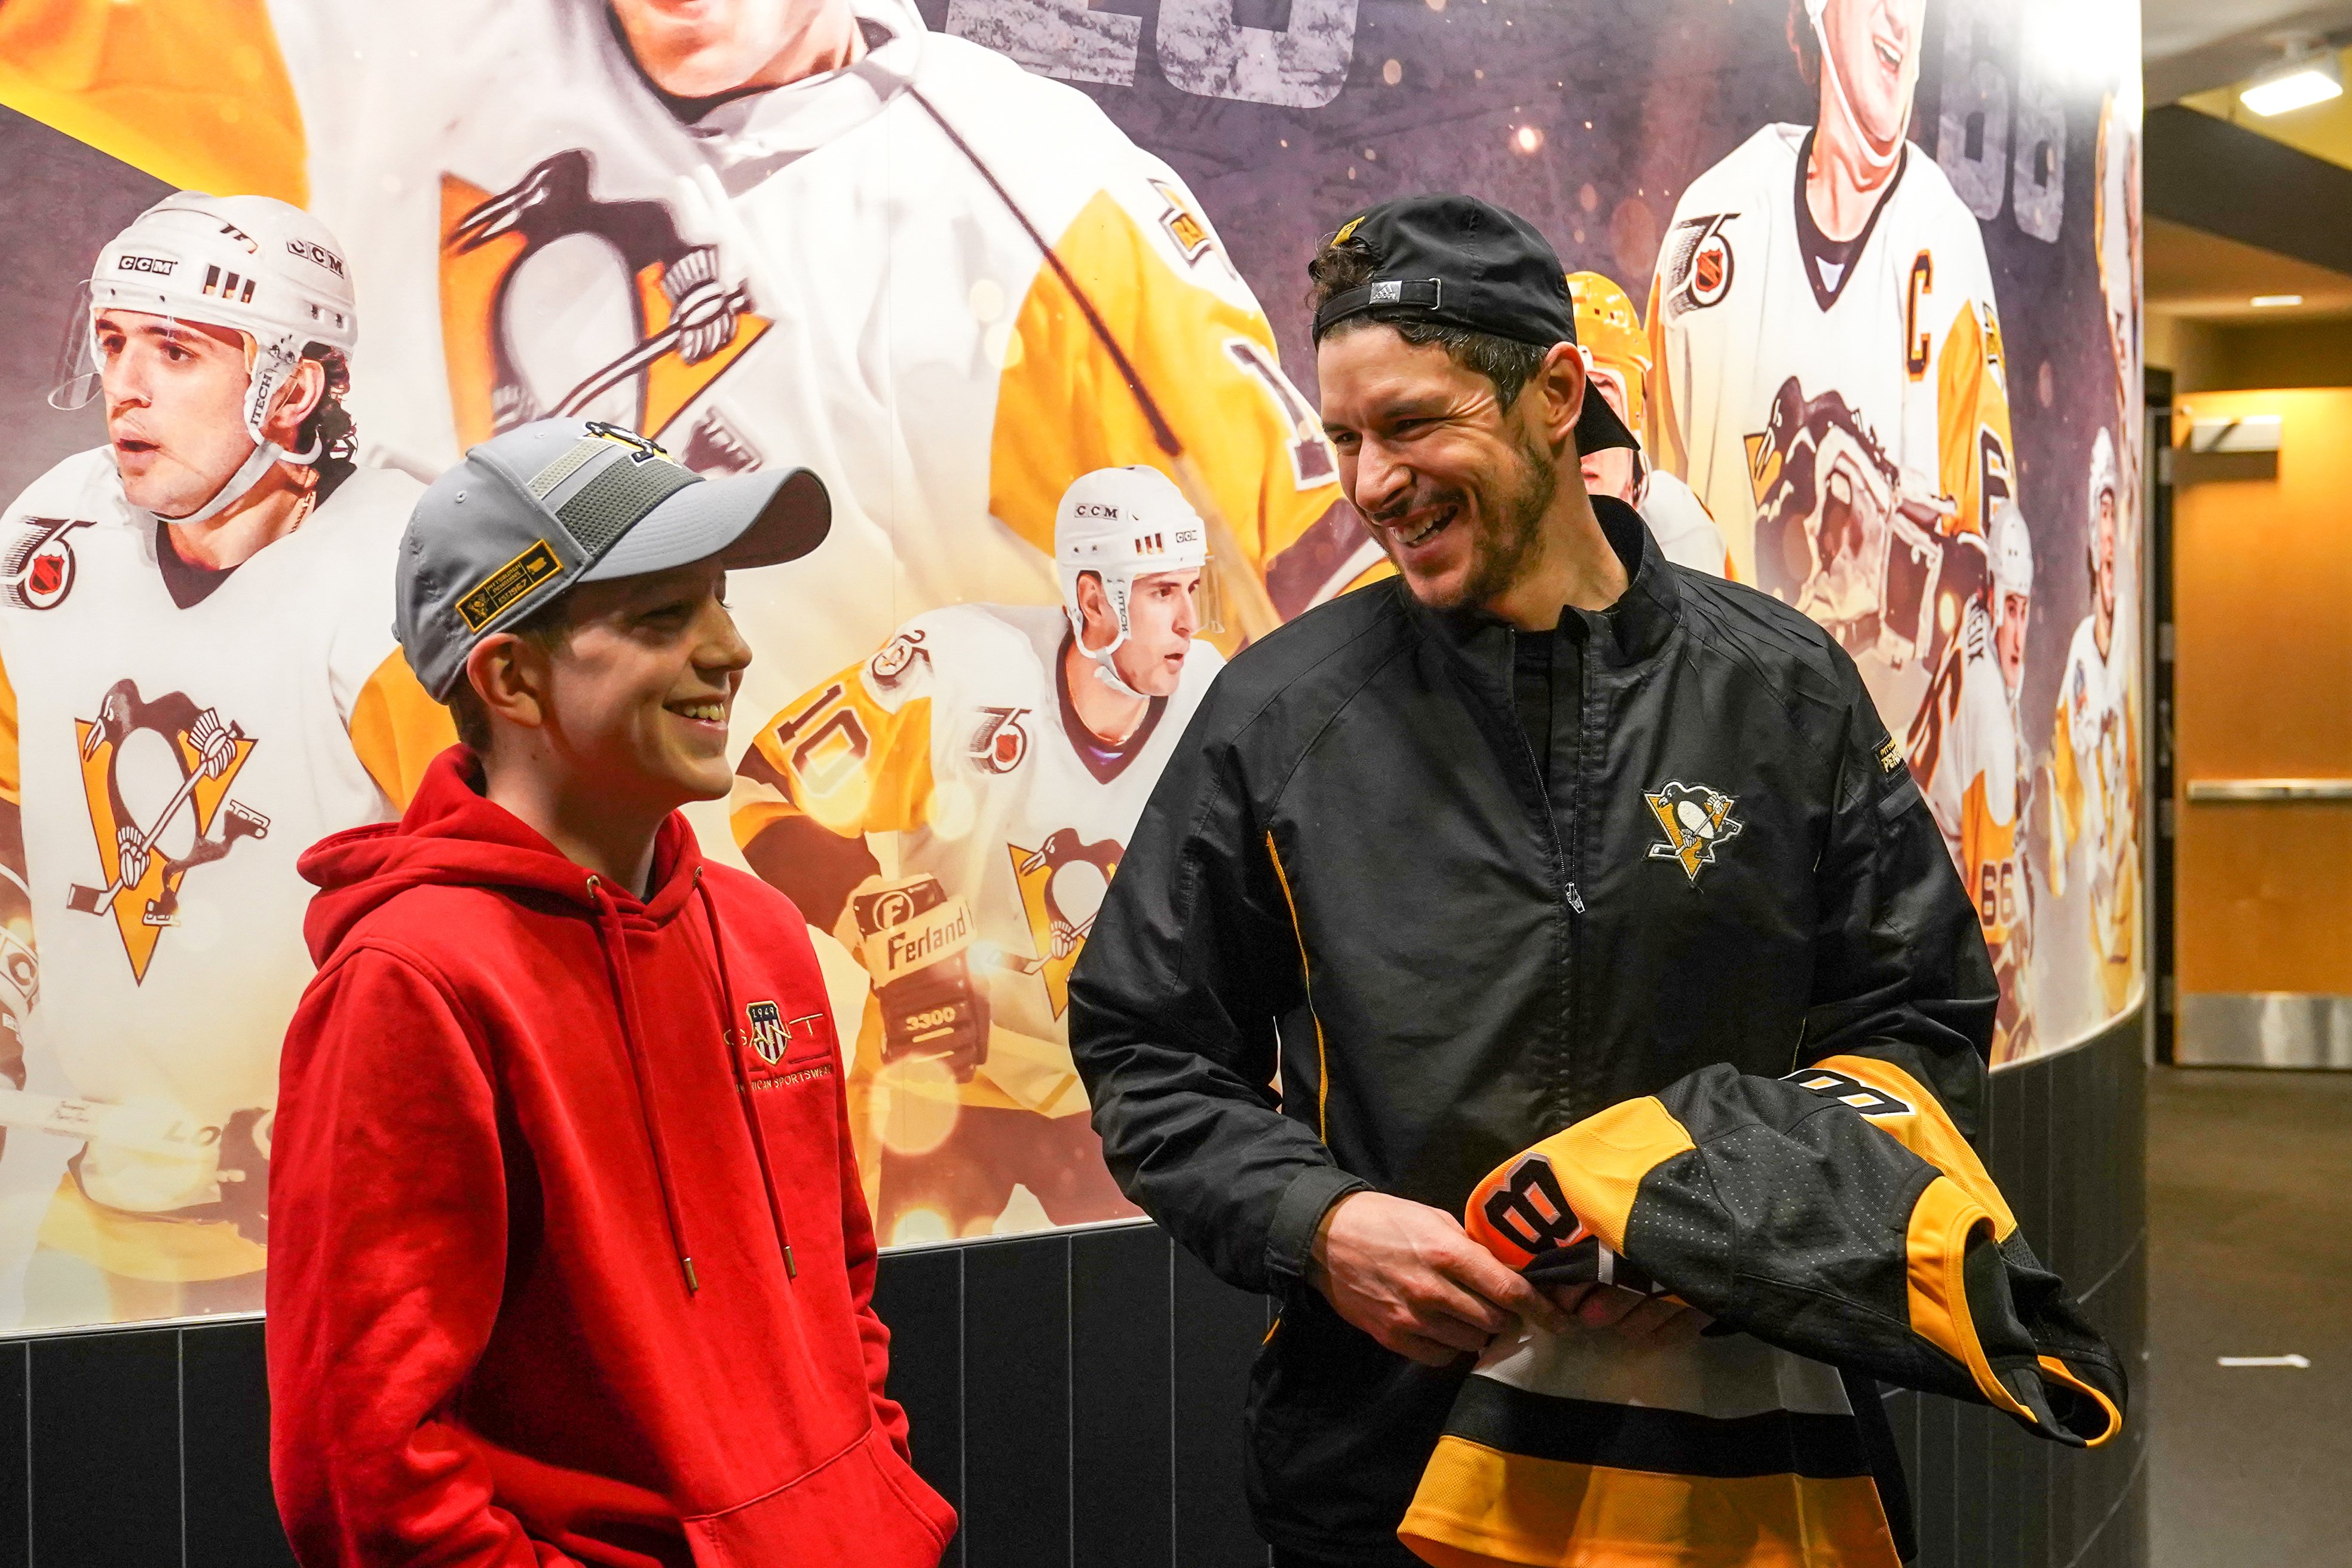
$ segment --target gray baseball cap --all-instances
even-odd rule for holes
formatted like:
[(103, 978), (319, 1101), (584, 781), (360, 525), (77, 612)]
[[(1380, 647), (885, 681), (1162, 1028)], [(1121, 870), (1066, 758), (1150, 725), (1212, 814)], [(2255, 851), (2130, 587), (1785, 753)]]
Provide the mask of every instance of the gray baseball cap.
[(479, 641), (527, 616), (572, 584), (656, 573), (716, 556), (729, 571), (787, 563), (814, 551), (830, 531), (830, 498), (815, 474), (798, 468), (709, 479), (683, 467), (655, 443), (623, 427), (592, 420), (550, 419), (521, 426), (478, 445), (427, 489), (413, 510), (403, 542), (394, 629), (413, 670), (435, 700), (446, 700)]

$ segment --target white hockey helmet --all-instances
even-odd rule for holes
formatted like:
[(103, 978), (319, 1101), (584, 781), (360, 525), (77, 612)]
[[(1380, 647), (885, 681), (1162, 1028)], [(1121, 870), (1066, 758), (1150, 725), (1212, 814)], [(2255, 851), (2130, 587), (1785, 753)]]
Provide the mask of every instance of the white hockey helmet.
[[(1110, 658), (1129, 637), (1129, 602), (1135, 580), (1147, 574), (1204, 569), (1208, 560), (1205, 525), (1171, 479), (1157, 468), (1142, 465), (1097, 469), (1079, 477), (1064, 493), (1055, 514), (1055, 552), (1066, 611), (1080, 650), (1097, 662), (1097, 677), (1121, 692), (1138, 696), (1115, 671)], [(1077, 587), (1082, 573), (1097, 576), (1116, 621), (1116, 637), (1100, 647), (1087, 647)]]
[(358, 341), (355, 298), (341, 246), (320, 222), (299, 206), (261, 195), (215, 196), (192, 190), (169, 195), (145, 211), (100, 251), (88, 286), (88, 313), (75, 325), (68, 344), (79, 351), (49, 402), (61, 408), (80, 407), (97, 393), (96, 313), (110, 307), (238, 331), (248, 342), (248, 384), (243, 405), (244, 424), (257, 451), (206, 505), (180, 522), (206, 519), (250, 489), (275, 461), (314, 462), (320, 452), (289, 453), (263, 437), (271, 401), (313, 342), (349, 357)]
[(2093, 531), (2096, 529), (2101, 498), (2104, 493), (2120, 509), (2118, 469), (2114, 442), (2107, 428), (2103, 424), (2095, 433), (2089, 469), (2086, 521)]
[(2033, 561), (2029, 526), (2021, 510), (2014, 500), (2003, 500), (1993, 514), (1988, 545), (1992, 602), (1992, 622), (1997, 630), (2005, 623), (2008, 600), (2014, 595), (2030, 601), (2033, 589)]

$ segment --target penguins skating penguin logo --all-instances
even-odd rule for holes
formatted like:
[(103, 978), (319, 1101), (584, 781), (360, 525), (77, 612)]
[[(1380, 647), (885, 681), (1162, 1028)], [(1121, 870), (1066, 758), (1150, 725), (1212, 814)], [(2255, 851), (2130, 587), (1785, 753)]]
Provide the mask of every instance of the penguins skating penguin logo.
[(1066, 1010), (1068, 977), (1085, 943), (1123, 853), (1123, 847), (1115, 839), (1087, 841), (1076, 830), (1066, 827), (1054, 830), (1035, 850), (1011, 844), (1007, 846), (1037, 958), (1012, 961), (1014, 967), (1043, 978), (1056, 1019)]
[(243, 839), (267, 837), (270, 818), (226, 796), (257, 743), (237, 726), (177, 691), (146, 701), (133, 680), (125, 678), (107, 690), (94, 720), (76, 720), (79, 762), (104, 886), (73, 885), (68, 891), (68, 910), (114, 919), (136, 982), (143, 982), (163, 930), (178, 923), (181, 888), (191, 870), (225, 858)]
[[(450, 174), (442, 178), (441, 297), (447, 367), (460, 437), (467, 445), (541, 416), (601, 416), (657, 437), (709, 388), (771, 324), (751, 311), (749, 289), (721, 279), (716, 247), (688, 242), (663, 202), (646, 199), (603, 201), (593, 195), (592, 157), (574, 148), (545, 158), (509, 188), (495, 194)], [(688, 443), (731, 470), (756, 465), (758, 458), (726, 422), (704, 419)], [(550, 327), (557, 302), (567, 305), (562, 331)]]
[(1704, 784), (1686, 785), (1674, 781), (1657, 792), (1645, 792), (1643, 798), (1663, 831), (1664, 841), (1649, 846), (1649, 858), (1677, 861), (1694, 886), (1703, 867), (1715, 863), (1718, 847), (1739, 835), (1745, 825), (1734, 816), (1735, 799)]

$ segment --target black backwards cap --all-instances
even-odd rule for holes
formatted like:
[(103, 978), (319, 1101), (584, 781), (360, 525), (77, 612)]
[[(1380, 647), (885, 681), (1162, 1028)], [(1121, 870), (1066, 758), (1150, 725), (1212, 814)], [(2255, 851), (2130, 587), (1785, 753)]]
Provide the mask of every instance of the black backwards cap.
[[(1573, 310), (1562, 264), (1541, 235), (1516, 213), (1462, 195), (1440, 194), (1399, 198), (1374, 206), (1342, 226), (1328, 245), (1358, 241), (1372, 249), (1378, 274), (1373, 282), (1337, 294), (1317, 311), (1312, 330), (1317, 343), (1342, 322), (1360, 316), (1397, 324), (1419, 321), (1482, 333), (1547, 350), (1559, 342), (1577, 342)], [(1579, 454), (1613, 447), (1638, 449), (1638, 443), (1595, 386), (1588, 391), (1575, 432)]]

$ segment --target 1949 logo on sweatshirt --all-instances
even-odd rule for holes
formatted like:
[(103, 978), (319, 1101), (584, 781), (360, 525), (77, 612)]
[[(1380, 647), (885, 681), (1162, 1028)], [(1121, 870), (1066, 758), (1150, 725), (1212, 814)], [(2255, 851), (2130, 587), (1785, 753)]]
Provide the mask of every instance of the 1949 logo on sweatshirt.
[(800, 1058), (828, 1057), (823, 1030), (812, 1026), (822, 1019), (823, 1013), (812, 1013), (785, 1020), (776, 1001), (763, 1000), (747, 1004), (748, 1043), (761, 1060), (772, 1068), (784, 1060), (796, 1044), (801, 1047), (792, 1065), (796, 1065)]

